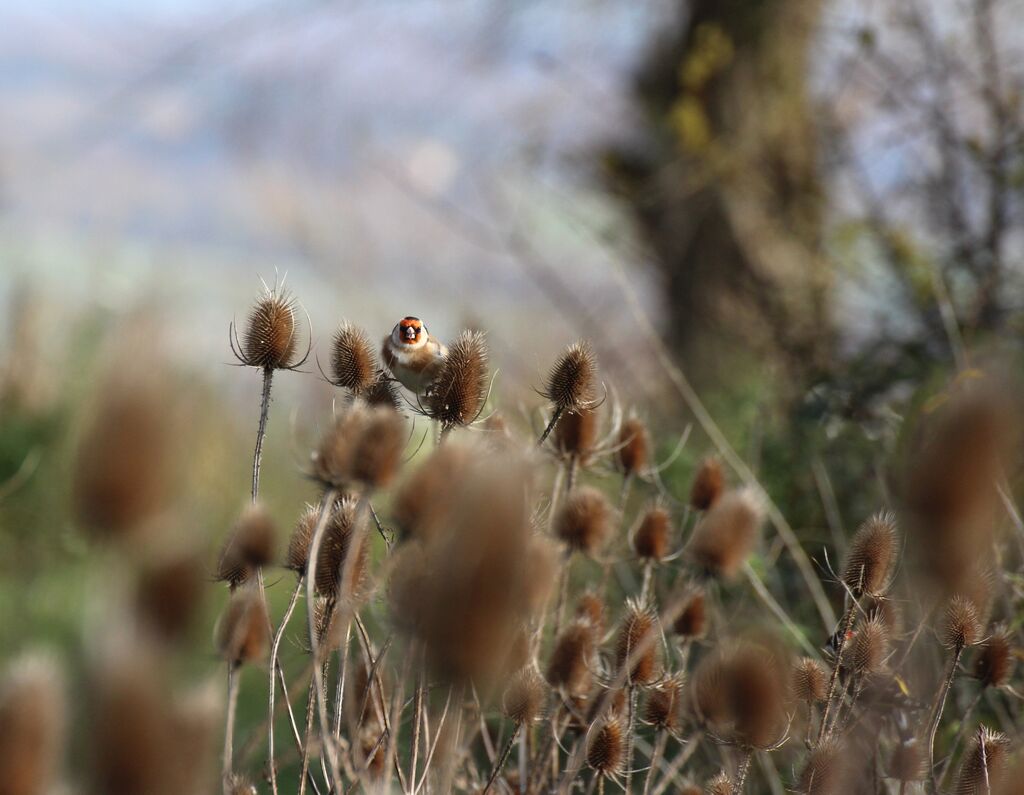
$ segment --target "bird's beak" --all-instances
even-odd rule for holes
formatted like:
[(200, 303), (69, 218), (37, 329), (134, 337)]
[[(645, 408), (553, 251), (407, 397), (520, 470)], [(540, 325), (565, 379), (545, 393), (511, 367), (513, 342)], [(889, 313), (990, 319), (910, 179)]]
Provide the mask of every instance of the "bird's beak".
[(410, 340), (414, 340), (416, 336), (416, 331), (412, 326), (405, 328), (405, 334), (406, 338)]

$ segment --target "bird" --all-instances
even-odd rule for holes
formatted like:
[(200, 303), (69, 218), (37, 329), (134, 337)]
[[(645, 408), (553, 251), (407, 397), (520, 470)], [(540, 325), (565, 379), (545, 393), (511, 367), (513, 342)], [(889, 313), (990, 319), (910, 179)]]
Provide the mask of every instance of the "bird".
[(401, 319), (394, 327), (392, 331), (383, 341), (382, 358), (392, 376), (408, 389), (418, 395), (425, 395), (436, 378), (448, 352), (447, 347), (431, 335), (420, 319), (411, 315)]

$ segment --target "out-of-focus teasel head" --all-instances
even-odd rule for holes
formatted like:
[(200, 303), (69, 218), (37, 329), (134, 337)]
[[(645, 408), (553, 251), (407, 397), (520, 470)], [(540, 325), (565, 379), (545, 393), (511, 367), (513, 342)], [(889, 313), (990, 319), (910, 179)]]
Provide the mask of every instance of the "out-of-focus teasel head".
[(706, 599), (704, 591), (701, 587), (690, 586), (684, 594), (681, 608), (672, 625), (673, 632), (684, 642), (701, 638), (706, 634), (708, 622)]
[(578, 551), (592, 557), (602, 548), (612, 535), (614, 523), (614, 510), (605, 496), (594, 487), (585, 486), (574, 490), (565, 500), (555, 517), (554, 526), (555, 536), (565, 544), (570, 551)]
[(587, 765), (598, 775), (605, 777), (613, 777), (621, 771), (625, 761), (626, 741), (625, 731), (621, 721), (618, 717), (613, 716), (605, 718), (597, 727), (590, 730), (587, 741), (586, 756)]
[(406, 476), (394, 495), (392, 514), (400, 530), (402, 539), (432, 540), (443, 525), (450, 507), (449, 495), (457, 488), (466, 476), (477, 452), (475, 448), (456, 439), (437, 447), (410, 475)]
[(578, 619), (567, 626), (557, 638), (546, 669), (546, 679), (552, 687), (560, 690), (570, 697), (579, 697), (587, 694), (590, 688), (593, 676), (593, 662), (597, 644), (597, 632), (589, 620)]
[(855, 597), (867, 596), (878, 597), (884, 595), (890, 585), (899, 553), (899, 540), (893, 514), (882, 512), (873, 516), (863, 523), (852, 540), (842, 579), (844, 584)]
[(0, 769), (2, 776), (0, 790), (8, 795), (42, 795), (50, 791), (58, 770), (66, 723), (63, 680), (55, 663), (48, 657), (36, 654), (29, 654), (13, 659), (0, 676)]
[(709, 575), (717, 578), (732, 579), (740, 570), (753, 550), (758, 538), (763, 512), (761, 502), (751, 490), (744, 489), (726, 493), (707, 512), (698, 523), (685, 551), (692, 562)]
[(797, 791), (806, 795), (839, 795), (855, 792), (848, 779), (850, 772), (849, 767), (850, 755), (837, 739), (829, 739), (812, 750), (801, 773)]
[(650, 460), (650, 441), (646, 425), (638, 418), (632, 417), (623, 421), (618, 433), (616, 460), (619, 469), (627, 477), (642, 475), (648, 468)]
[(216, 637), (216, 647), (220, 656), (232, 666), (239, 666), (260, 661), (266, 654), (269, 644), (268, 618), (265, 604), (258, 591), (250, 586), (235, 590), (217, 626)]
[(141, 564), (137, 576), (135, 590), (135, 610), (143, 625), (158, 637), (168, 642), (179, 642), (186, 638), (195, 625), (203, 603), (207, 577), (205, 568), (198, 553), (189, 549), (175, 549), (157, 553)]
[(286, 568), (294, 572), (300, 577), (304, 576), (308, 566), (310, 545), (319, 516), (320, 510), (318, 506), (306, 504), (295, 525), (290, 536), (284, 564)]
[(296, 301), (288, 292), (276, 286), (272, 289), (264, 284), (264, 293), (255, 302), (248, 315), (241, 339), (239, 338), (233, 321), (230, 328), (230, 340), (233, 353), (241, 364), (268, 371), (297, 368), (305, 362), (309, 352), (300, 358), (298, 354), (299, 335), (296, 319)]
[(596, 590), (587, 590), (578, 599), (575, 612), (576, 618), (589, 623), (598, 635), (603, 634), (606, 621), (606, 607), (603, 597)]
[(661, 674), (661, 652), (660, 641), (661, 633), (657, 614), (652, 606), (630, 598), (627, 602), (616, 645), (616, 666), (620, 670), (629, 665), (626, 680), (630, 685), (651, 685)]
[(899, 742), (893, 749), (890, 755), (886, 769), (887, 776), (903, 784), (909, 784), (923, 780), (926, 776), (927, 764), (927, 752), (914, 738), (905, 742)]
[(255, 503), (244, 508), (227, 539), (222, 549), (217, 568), (217, 580), (226, 583), (233, 589), (246, 582), (256, 570), (273, 563), (277, 542), (277, 530), (272, 518), (262, 503)]
[(803, 657), (796, 661), (793, 667), (792, 676), (792, 694), (795, 699), (810, 704), (823, 702), (827, 695), (829, 675), (821, 663), (811, 657)]
[(547, 684), (531, 663), (515, 674), (502, 696), (502, 709), (506, 717), (518, 724), (528, 724), (543, 719), (548, 695)]
[(705, 790), (708, 795), (734, 795), (735, 788), (731, 779), (725, 772), (720, 772), (707, 782)]
[(592, 408), (585, 408), (564, 414), (556, 426), (553, 437), (554, 448), (562, 458), (574, 459), (581, 465), (586, 465), (590, 460), (595, 450), (598, 434), (598, 411)]
[(1015, 655), (1012, 636), (1006, 628), (1001, 627), (990, 636), (978, 649), (974, 657), (972, 673), (984, 689), (990, 687), (997, 688), (1002, 687), (1008, 683), (1012, 675), (1015, 662)]
[(569, 346), (556, 361), (548, 375), (545, 388), (541, 393), (552, 405), (553, 415), (540, 440), (542, 444), (564, 414), (594, 407), (597, 379), (597, 359), (588, 342), (580, 341)]
[(326, 487), (345, 490), (350, 487), (359, 487), (371, 490), (386, 486), (395, 475), (407, 442), (405, 424), (398, 412), (384, 406), (368, 407), (364, 404), (354, 403), (335, 419), (331, 427), (324, 433), (312, 458), (312, 476)]
[(479, 417), (487, 397), (489, 386), (488, 352), (483, 332), (466, 330), (462, 332), (451, 346), (426, 397), (426, 412), (429, 417), (439, 422), (444, 433), (455, 427), (469, 425)]
[(958, 795), (986, 795), (993, 792), (998, 792), (1005, 778), (1010, 745), (1009, 738), (1004, 734), (980, 725), (962, 759), (954, 791)]
[(338, 387), (346, 389), (357, 395), (363, 395), (374, 383), (380, 370), (374, 350), (367, 335), (364, 330), (344, 321), (335, 334), (332, 343), (330, 367), (331, 371), (330, 382)]
[(690, 679), (689, 694), (690, 706), (700, 725), (718, 730), (724, 727), (730, 719), (729, 674), (728, 659), (722, 648), (715, 648), (703, 656), (698, 663)]
[(684, 701), (684, 675), (680, 672), (668, 677), (649, 690), (643, 713), (643, 720), (657, 729), (674, 733), (680, 726), (682, 721), (682, 709)]
[[(369, 521), (366, 512), (357, 512), (358, 502), (354, 497), (345, 497), (333, 503), (319, 551), (315, 575), (315, 586), (317, 593), (330, 599), (356, 599), (362, 592), (366, 579), (369, 552), (365, 533), (357, 533), (357, 522)], [(343, 571), (354, 541), (357, 537), (361, 539), (352, 566), (352, 574), (347, 585), (348, 593), (339, 593)]]
[(697, 511), (706, 511), (712, 508), (725, 491), (725, 479), (721, 464), (717, 457), (711, 456), (704, 459), (699, 465), (695, 475), (690, 494), (690, 506)]
[(226, 791), (228, 795), (258, 795), (258, 791), (256, 787), (248, 777), (240, 774), (232, 774), (226, 783)]
[(632, 547), (638, 558), (645, 561), (660, 562), (668, 555), (672, 532), (671, 517), (667, 509), (659, 505), (655, 505), (645, 512), (640, 518), (631, 535)]
[(733, 648), (726, 662), (728, 699), (732, 730), (738, 744), (745, 747), (766, 750), (784, 739), (788, 718), (785, 707), (788, 695), (787, 673), (790, 669), (786, 661), (778, 658), (777, 653), (758, 643), (742, 642)]

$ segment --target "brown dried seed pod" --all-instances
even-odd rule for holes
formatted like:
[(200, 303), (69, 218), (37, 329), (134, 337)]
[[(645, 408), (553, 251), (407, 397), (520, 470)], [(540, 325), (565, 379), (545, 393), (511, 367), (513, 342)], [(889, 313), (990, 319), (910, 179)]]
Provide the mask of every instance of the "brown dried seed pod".
[(668, 555), (671, 532), (671, 517), (666, 509), (659, 507), (654, 507), (646, 512), (640, 519), (638, 524), (632, 535), (632, 542), (633, 548), (638, 557), (645, 560), (660, 561)]
[(588, 622), (593, 626), (596, 634), (604, 634), (606, 607), (602, 596), (595, 591), (589, 590), (578, 599), (575, 615), (578, 619)]
[(145, 624), (166, 641), (179, 641), (192, 629), (202, 604), (206, 581), (204, 567), (198, 555), (189, 551), (164, 556), (156, 560), (145, 563), (141, 569), (135, 590), (135, 603), (137, 612)]
[(707, 795), (734, 795), (734, 787), (732, 781), (725, 772), (721, 772), (708, 781), (706, 788)]
[(925, 751), (915, 739), (905, 743), (900, 743), (894, 747), (887, 768), (887, 776), (901, 782), (913, 782), (922, 780), (926, 777), (927, 757)]
[(65, 726), (65, 706), (63, 698), (63, 685), (58, 669), (49, 658), (33, 655), (27, 655), (12, 661), (0, 680), (0, 768), (3, 772), (0, 791), (8, 795), (39, 795), (49, 791), (58, 768)]
[(598, 774), (604, 776), (613, 776), (619, 772), (623, 764), (625, 755), (625, 736), (621, 721), (616, 717), (609, 717), (599, 727), (590, 732), (587, 745), (586, 758), (587, 764)]
[(516, 674), (503, 694), (502, 707), (505, 716), (517, 724), (527, 724), (542, 718), (547, 698), (547, 686), (543, 679), (532, 665), (528, 665)]
[(704, 790), (698, 786), (690, 784), (691, 785), (685, 785), (678, 791), (678, 795), (704, 795)]
[(1009, 738), (1004, 734), (982, 725), (975, 734), (969, 747), (964, 754), (954, 792), (958, 795), (987, 795), (998, 788), (1004, 779), (1010, 743)]
[(957, 594), (950, 601), (946, 609), (942, 629), (942, 639), (947, 648), (959, 650), (977, 643), (980, 638), (982, 629), (975, 604), (970, 600)]
[(588, 342), (580, 341), (569, 346), (555, 363), (548, 376), (544, 395), (554, 406), (556, 410), (563, 412), (572, 412), (588, 406), (592, 401), (595, 390), (597, 371), (597, 359)]
[(401, 483), (393, 499), (392, 514), (404, 538), (420, 539), (426, 541), (432, 538), (437, 530), (443, 526), (451, 506), (448, 496), (450, 489), (457, 485), (467, 473), (473, 459), (472, 448), (456, 440), (441, 445)]
[(707, 611), (704, 591), (699, 588), (694, 588), (685, 596), (685, 601), (679, 614), (673, 624), (673, 632), (683, 639), (694, 639), (703, 637), (707, 629)]
[(315, 575), (315, 585), (317, 593), (328, 598), (350, 598), (360, 593), (366, 576), (369, 552), (364, 532), (352, 571), (352, 576), (345, 594), (339, 594), (342, 574), (354, 538), (357, 534), (357, 520), (364, 523), (368, 518), (364, 515), (357, 517), (358, 500), (351, 497), (343, 497), (332, 506), (332, 513), (324, 532), (319, 551)]
[(598, 429), (598, 417), (596, 409), (584, 408), (580, 410), (564, 414), (556, 426), (553, 434), (555, 448), (563, 455), (577, 458), (584, 465), (588, 462), (596, 444)]
[(687, 549), (689, 557), (712, 576), (731, 579), (738, 573), (755, 545), (762, 519), (762, 507), (753, 493), (747, 490), (739, 490), (724, 494), (704, 516), (695, 528)]
[(218, 565), (217, 576), (218, 580), (228, 582), (233, 588), (245, 582), (255, 569), (266, 566), (272, 562), (276, 545), (276, 528), (272, 518), (265, 508), (259, 502), (246, 507), (242, 512), (224, 545)]
[(835, 795), (847, 791), (847, 769), (848, 753), (836, 740), (828, 740), (812, 751), (800, 777), (798, 791), (807, 795)]
[(265, 605), (258, 591), (251, 587), (237, 589), (232, 596), (218, 625), (216, 643), (219, 654), (231, 665), (239, 665), (260, 660), (266, 654), (269, 639), (268, 618)]
[(626, 475), (633, 475), (644, 471), (648, 465), (650, 443), (646, 427), (642, 421), (637, 418), (629, 418), (623, 422), (618, 435), (618, 442), (617, 461), (620, 469)]
[(286, 293), (270, 291), (260, 297), (250, 312), (242, 343), (242, 354), (245, 364), (269, 370), (293, 366), (298, 340), (295, 318), (295, 301)]
[(701, 723), (714, 727), (720, 727), (730, 719), (729, 690), (729, 673), (725, 656), (720, 649), (715, 649), (702, 657), (695, 669), (690, 681), (690, 699), (693, 711)]
[(725, 479), (721, 464), (717, 457), (712, 456), (704, 459), (699, 465), (691, 488), (690, 504), (695, 510), (702, 511), (710, 510), (723, 494), (725, 487)]
[(616, 663), (620, 671), (630, 659), (634, 660), (627, 677), (628, 683), (632, 685), (648, 685), (657, 679), (661, 672), (661, 658), (658, 637), (659, 631), (657, 614), (652, 607), (631, 599), (627, 601), (626, 611), (619, 634), (616, 650)]
[(284, 566), (302, 577), (305, 573), (308, 565), (309, 550), (313, 535), (319, 516), (320, 508), (314, 505), (306, 504), (293, 530), (290, 538)]
[(312, 455), (313, 476), (324, 485), (339, 488), (347, 486), (353, 479), (354, 458), (357, 444), (362, 436), (369, 418), (369, 410), (359, 402), (355, 402), (342, 414), (334, 419), (330, 427), (322, 435), (317, 448)]
[(613, 509), (605, 496), (595, 488), (584, 486), (573, 491), (567, 498), (556, 516), (554, 524), (555, 535), (571, 549), (589, 555), (596, 553), (609, 539), (613, 530)]
[(890, 643), (887, 629), (879, 617), (875, 616), (862, 624), (855, 634), (851, 648), (851, 664), (853, 671), (860, 675), (874, 674), (882, 670), (889, 655)]
[(682, 672), (667, 678), (649, 691), (644, 709), (644, 721), (661, 730), (673, 731), (680, 725), (682, 717), (681, 710), (683, 702), (683, 694), (684, 678)]
[(227, 783), (227, 792), (231, 795), (258, 795), (258, 792), (254, 784), (245, 776), (238, 774), (232, 774)]
[(552, 687), (561, 689), (571, 696), (584, 696), (589, 689), (592, 677), (591, 664), (596, 648), (595, 628), (587, 621), (576, 621), (567, 626), (558, 638), (553, 649), (546, 673), (547, 680)]
[(374, 382), (379, 368), (373, 348), (365, 331), (345, 321), (334, 335), (331, 359), (332, 383), (336, 386), (348, 389), (355, 393), (360, 394)]
[(734, 731), (740, 743), (752, 748), (765, 749), (778, 742), (784, 732), (786, 721), (785, 705), (787, 686), (784, 676), (789, 667), (779, 662), (773, 654), (760, 645), (746, 643), (735, 649), (728, 663), (729, 699)]
[(451, 346), (427, 398), (427, 412), (431, 418), (438, 421), (446, 428), (470, 424), (478, 417), (487, 395), (489, 378), (488, 367), (488, 354), (483, 333), (476, 331), (463, 331)]
[(1012, 675), (1014, 663), (1014, 655), (1011, 636), (1004, 628), (996, 632), (979, 648), (974, 660), (973, 674), (983, 687), (1000, 687), (1007, 683)]
[(369, 409), (361, 432), (355, 442), (351, 470), (351, 479), (372, 489), (382, 488), (388, 485), (396, 473), (407, 442), (405, 424), (400, 414), (387, 407), (378, 406)]
[(843, 576), (843, 582), (855, 596), (859, 597), (863, 595), (880, 596), (887, 590), (899, 550), (899, 545), (894, 514), (880, 512), (863, 523), (853, 538)]
[(825, 700), (828, 687), (828, 673), (820, 662), (809, 657), (803, 657), (797, 661), (793, 668), (792, 681), (792, 689), (794, 697), (800, 701), (811, 703), (819, 703)]
[(361, 393), (360, 396), (370, 407), (379, 406), (388, 408), (398, 411), (402, 408), (403, 403), (393, 380), (382, 370), (378, 370), (373, 379)]

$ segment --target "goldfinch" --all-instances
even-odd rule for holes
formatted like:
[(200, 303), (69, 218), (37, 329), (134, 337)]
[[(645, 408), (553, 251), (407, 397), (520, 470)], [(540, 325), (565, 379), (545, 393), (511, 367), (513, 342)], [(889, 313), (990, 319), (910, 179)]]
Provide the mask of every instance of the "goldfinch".
[(448, 353), (447, 347), (431, 336), (419, 318), (409, 316), (402, 319), (395, 325), (391, 333), (383, 341), (382, 358), (389, 371), (406, 388), (418, 395), (424, 395), (437, 376), (440, 367)]

